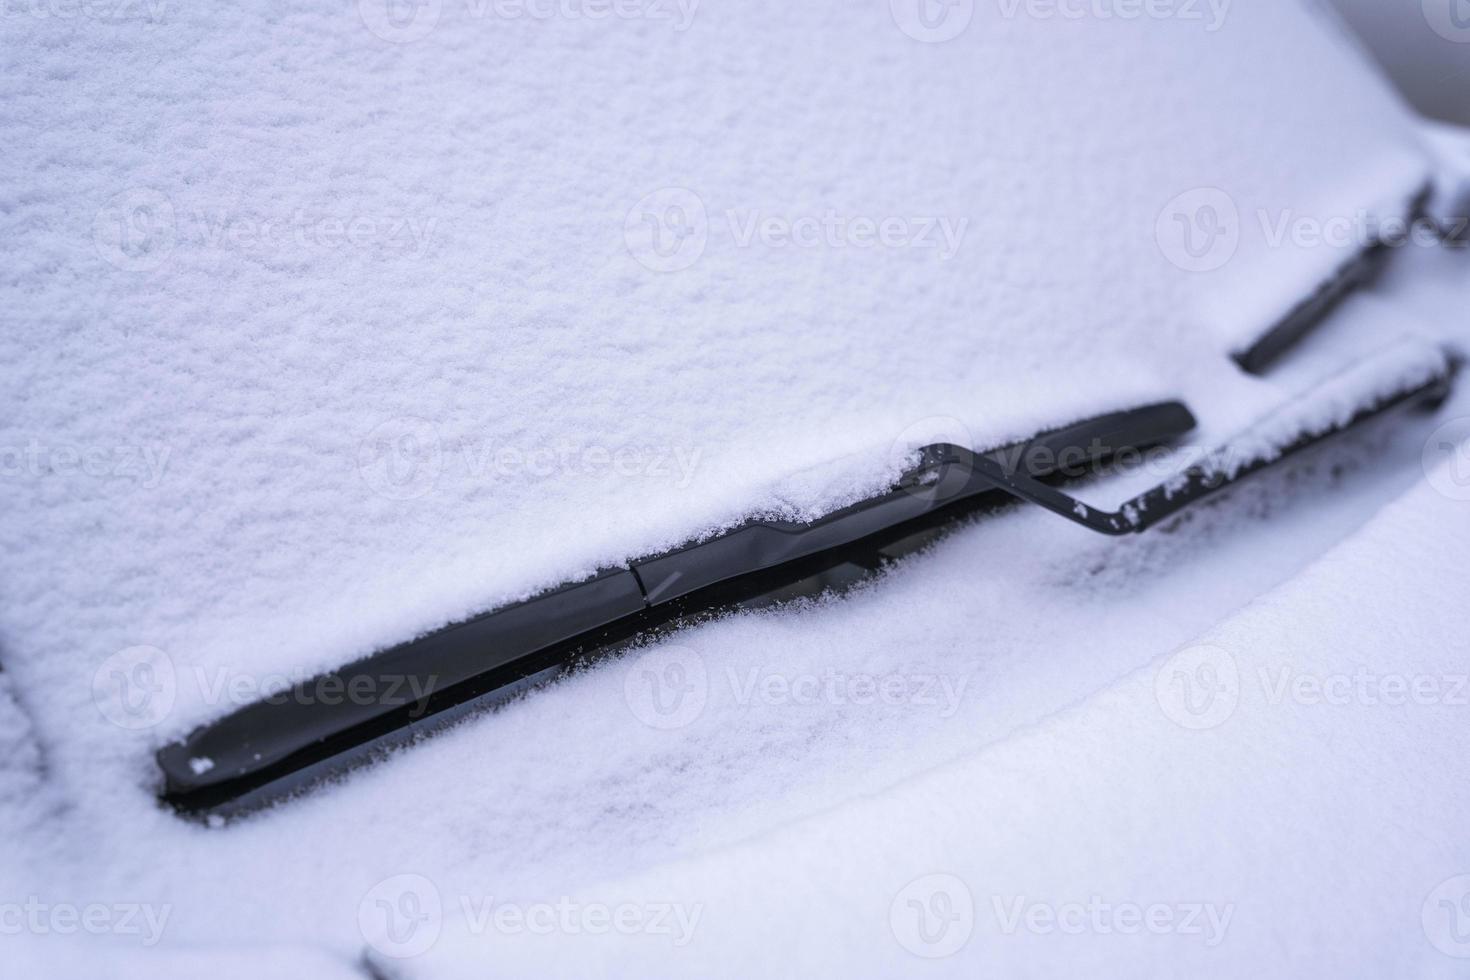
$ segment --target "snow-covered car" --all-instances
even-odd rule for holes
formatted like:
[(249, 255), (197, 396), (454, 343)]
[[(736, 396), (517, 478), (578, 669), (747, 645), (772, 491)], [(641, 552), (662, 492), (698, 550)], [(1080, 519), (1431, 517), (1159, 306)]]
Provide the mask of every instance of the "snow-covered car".
[[(862, 0), (369, 0), (247, 6), (19, 0), (1, 11), (5, 327), (0, 352), (0, 975), (61, 977), (1034, 976), (1461, 976), (1470, 957), (1470, 577), (1470, 397), (1456, 377), (1470, 340), (1470, 131), (1411, 109), (1330, 7), (1307, 0)], [(1405, 9), (1415, 35), (1470, 70), (1470, 13), (1456, 0), (1426, 0)]]

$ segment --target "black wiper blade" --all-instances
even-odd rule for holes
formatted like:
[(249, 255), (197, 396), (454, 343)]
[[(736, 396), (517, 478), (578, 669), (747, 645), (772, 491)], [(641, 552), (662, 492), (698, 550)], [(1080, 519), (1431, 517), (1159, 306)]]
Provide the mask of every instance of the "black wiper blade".
[[(400, 645), (247, 706), (159, 751), (157, 758), (164, 777), (163, 798), (185, 812), (228, 813), (273, 800), (453, 720), (492, 696), (502, 697), (527, 680), (560, 669), (581, 655), (608, 648), (656, 628), (775, 595), (817, 594), (842, 581), (879, 569), (904, 542), (980, 511), (1005, 506), (1014, 496), (960, 448), (940, 445), (920, 451), (920, 462), (890, 491), (807, 523), (753, 520), (720, 535), (571, 584)], [(1195, 426), (1193, 415), (1182, 404), (1171, 402), (1110, 414), (1050, 432), (1002, 450), (1011, 470), (1043, 485), (1063, 469), (1102, 461), (1122, 450), (1140, 450), (1180, 437)]]
[(1040, 486), (1057, 474), (1111, 457), (1123, 449), (1141, 449), (1177, 438), (1195, 427), (1195, 418), (1181, 403), (1165, 403), (1096, 419), (1038, 437), (1027, 444), (997, 450), (986, 460), (1006, 460), (1000, 469), (978, 464), (974, 453), (959, 446), (937, 445), (920, 450), (920, 464), (904, 476), (895, 490), (809, 523), (755, 520), (713, 539), (632, 564), (652, 607), (740, 578), (860, 541), (975, 497), (1010, 489), (1000, 475), (1007, 471)]
[(1264, 375), (1284, 356), (1327, 320), (1333, 311), (1352, 294), (1373, 283), (1405, 236), (1429, 231), (1443, 244), (1453, 245), (1452, 236), (1429, 217), (1428, 208), (1434, 189), (1432, 183), (1421, 188), (1402, 215), (1402, 236), (1386, 239), (1377, 233), (1331, 275), (1247, 347), (1234, 353), (1232, 357), (1243, 370), (1254, 375)]
[(406, 643), (241, 709), (160, 750), (157, 759), (164, 776), (163, 798), (185, 813), (225, 814), (254, 808), (339, 773), (559, 671), (586, 654), (610, 649), (652, 631), (765, 600), (817, 594), (862, 578), (967, 516), (1004, 506), (1019, 497), (1102, 535), (1139, 534), (1232, 483), (1394, 407), (1443, 400), (1454, 372), (1450, 364), (1427, 382), (1407, 384), (1364, 405), (1343, 422), (1305, 433), (1268, 456), (1223, 465), (1217, 455), (1206, 459), (1111, 511), (1090, 506), (1058, 486), (1060, 477), (1130, 450), (1141, 450), (1177, 439), (1195, 426), (1191, 412), (1175, 401), (1092, 419), (1017, 445), (981, 453), (950, 444), (921, 449), (918, 463), (890, 491), (809, 522), (753, 520), (717, 536), (595, 576)]

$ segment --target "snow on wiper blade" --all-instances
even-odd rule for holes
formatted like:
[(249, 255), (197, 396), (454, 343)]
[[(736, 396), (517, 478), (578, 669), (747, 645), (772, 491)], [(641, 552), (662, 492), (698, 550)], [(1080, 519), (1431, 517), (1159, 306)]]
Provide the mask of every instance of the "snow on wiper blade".
[[(500, 699), (590, 653), (605, 650), (654, 629), (767, 598), (816, 595), (873, 573), (924, 536), (974, 513), (1013, 503), (1014, 496), (972, 465), (973, 454), (955, 447), (930, 447), (892, 490), (809, 522), (752, 520), (720, 535), (571, 584), (400, 645), (247, 706), (161, 750), (157, 757), (165, 779), (163, 798), (185, 812), (225, 813), (271, 801), (455, 720), (471, 710)], [(1101, 462), (1124, 450), (1140, 450), (1178, 438), (1195, 427), (1195, 419), (1181, 403), (1164, 403), (1103, 416), (1040, 435), (1003, 450), (1010, 468), (1038, 481), (1056, 479), (1058, 468), (1071, 462)]]
[[(310, 786), (548, 677), (590, 653), (611, 650), (647, 632), (764, 600), (816, 595), (866, 577), (965, 517), (1021, 498), (1103, 535), (1139, 534), (1189, 506), (1291, 455), (1395, 407), (1442, 401), (1454, 376), (1452, 364), (1441, 356), (1370, 392), (1327, 392), (1335, 411), (1321, 418), (1295, 417), (1291, 436), (1273, 435), (1244, 454), (1219, 450), (1112, 511), (1087, 504), (1058, 487), (1059, 460), (1102, 462), (1125, 450), (1141, 450), (1174, 440), (1194, 428), (1195, 419), (1182, 403), (1163, 403), (1094, 419), (982, 454), (954, 445), (931, 445), (892, 490), (809, 522), (751, 520), (723, 534), (565, 586), (395, 647), (233, 713), (158, 752), (166, 801), (187, 814), (226, 814), (254, 808)], [(369, 696), (323, 698), (324, 685), (338, 692), (358, 690)], [(1352, 409), (1337, 404), (1351, 395)]]
[(1414, 404), (1438, 405), (1448, 392), (1452, 371), (1447, 365), (1443, 373), (1428, 380), (1415, 381), (1391, 393), (1375, 396), (1354, 411), (1348, 419), (1306, 429), (1285, 444), (1251, 456), (1226, 449), (1212, 455), (1112, 510), (1097, 508), (1009, 466), (991, 454), (977, 454), (972, 463), (976, 470), (1017, 496), (1097, 532), (1117, 536), (1143, 532), (1205, 498), (1296, 453), (1396, 407)]
[(1359, 250), (1252, 342), (1231, 356), (1246, 373), (1264, 375), (1287, 353), (1293, 349), (1326, 320), (1346, 298), (1374, 281), (1396, 250), (1401, 250), (1404, 243), (1425, 235), (1444, 245), (1453, 246), (1458, 233), (1463, 233), (1463, 226), (1446, 226), (1429, 211), (1435, 188), (1431, 184), (1423, 187), (1409, 202), (1399, 219), (1381, 223)]

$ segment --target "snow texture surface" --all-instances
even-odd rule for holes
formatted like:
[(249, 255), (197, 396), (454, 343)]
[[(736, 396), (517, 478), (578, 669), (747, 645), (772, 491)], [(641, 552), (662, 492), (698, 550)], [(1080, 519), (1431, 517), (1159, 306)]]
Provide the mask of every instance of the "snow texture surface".
[[(1301, 920), (1263, 909), (1270, 881), (1297, 913), (1320, 895), (1406, 895), (1467, 857), (1441, 842), (1467, 816), (1442, 716), (1269, 712), (1190, 743), (1141, 703), (1156, 663), (1273, 588), (1279, 621), (1252, 607), (1218, 629), (1244, 675), (1283, 656), (1400, 657), (1464, 655), (1462, 610), (1442, 601), (1466, 513), (1414, 486), (1433, 419), (1389, 420), (1191, 514), (1172, 533), (1112, 543), (1030, 510), (966, 528), (854, 596), (716, 621), (555, 685), (309, 798), (228, 826), (191, 826), (156, 806), (153, 752), (168, 740), (281, 686), (460, 618), (767, 512), (812, 517), (884, 485), (913, 447), (943, 439), (985, 448), (1098, 412), (1179, 396), (1201, 417), (1200, 447), (1289, 422), (1308, 427), (1439, 362), (1438, 344), (1463, 338), (1464, 258), (1409, 248), (1389, 296), (1353, 299), (1325, 332), (1265, 379), (1244, 375), (1230, 359), (1365, 244), (1311, 239), (1297, 218), (1369, 227), (1403, 212), (1444, 162), (1425, 151), (1416, 121), (1340, 37), (1296, 2), (1191, 5), (1205, 17), (1051, 19), (980, 2), (961, 34), (933, 44), (899, 2), (621, 4), (638, 17), (516, 16), (506, 3), (187, 5), (151, 0), (130, 5), (5, 7), (0, 42), (0, 574), (0, 830), (0, 926), (11, 903), (135, 905), (170, 913), (161, 944), (115, 968), (154, 975), (356, 972), (365, 942), (380, 972), (436, 977), (500, 962), (463, 931), (462, 898), (526, 902), (654, 888), (701, 896), (709, 923), (682, 972), (748, 973), (805, 908), (829, 910), (833, 932), (799, 953), (847, 975), (888, 973), (893, 949), (864, 956), (892, 886), (947, 865), (981, 894), (1081, 882), (1137, 900), (1189, 887), (1236, 902), (1238, 948), (1218, 961), (1271, 974), (1255, 956), (1275, 944), (1350, 955)], [(432, 882), (444, 939), (412, 962), (390, 963), (372, 923), (405, 907), (400, 875)], [(672, 665), (705, 678), (699, 711), (674, 727), (651, 724), (636, 689)], [(2, 934), (0, 944), (33, 974), (95, 974), (91, 945)], [(597, 945), (511, 944), (505, 962), (593, 975)], [(1399, 829), (1409, 831), (1365, 866), (1328, 871), (1321, 856)], [(1118, 950), (1086, 939), (1037, 952), (1122, 975)], [(1190, 864), (1180, 855), (1243, 822), (1257, 833)], [(1323, 826), (1288, 879), (1286, 827)], [(894, 679), (909, 695), (894, 701), (854, 694), (853, 677)], [(1404, 492), (1408, 498), (1323, 565), (1313, 561)], [(1364, 950), (1399, 922), (1374, 919), (1356, 933)], [(1273, 831), (1249, 815), (1286, 808)]]
[[(723, 975), (897, 976), (922, 964), (941, 976), (1353, 976), (1462, 977), (1463, 921), (1442, 887), (1470, 866), (1470, 844), (1462, 834), (1405, 832), (1470, 812), (1470, 764), (1464, 752), (1466, 648), (1470, 627), (1461, 563), (1470, 538), (1464, 507), (1425, 482), (1304, 573), (1203, 634), (1196, 643), (1122, 678), (1084, 703), (1046, 718), (1004, 743), (847, 806), (637, 877), (600, 882), (568, 896), (572, 908), (618, 907), (629, 895), (683, 909), (687, 930), (671, 914), (669, 931), (541, 936), (531, 931), (487, 928), (486, 905), (471, 903), (430, 952), (398, 967), (403, 977), (473, 978), (492, 968), (516, 976), (676, 976), (693, 963), (718, 963)], [(1219, 687), (1195, 715), (1174, 685), (1192, 684), (1203, 667)], [(928, 946), (910, 917), (930, 913)], [(930, 965), (913, 957), (952, 948), (955, 954)], [(820, 910), (821, 941), (812, 941), (812, 910)]]

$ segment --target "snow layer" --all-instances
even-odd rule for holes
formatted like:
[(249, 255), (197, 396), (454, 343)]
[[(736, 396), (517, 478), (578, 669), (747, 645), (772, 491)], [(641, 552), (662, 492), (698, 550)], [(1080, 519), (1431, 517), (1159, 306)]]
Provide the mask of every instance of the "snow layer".
[(24, 831), (33, 831), (45, 813), (44, 806), (49, 795), (43, 787), (45, 772), (44, 762), (29, 719), (15, 699), (8, 676), (0, 673), (0, 833), (9, 838), (17, 836)]
[[(1239, 208), (1364, 209), (1414, 192), (1428, 168), (1393, 97), (1293, 4), (1240, 5), (1219, 25), (1179, 18), (1078, 24), (981, 8), (961, 38), (930, 45), (906, 36), (882, 4), (703, 3), (686, 31), (667, 21), (505, 18), (494, 5), (442, 4), (432, 32), (406, 44), (364, 4), (208, 9), (140, 6), (124, 20), (17, 16), (7, 26), (5, 154), (6, 385), (0, 439), (16, 469), (0, 525), (0, 644), (50, 732), (61, 777), (86, 782), (222, 709), (185, 682), (166, 721), (140, 736), (119, 735), (90, 706), (91, 677), (116, 652), (143, 645), (163, 650), (179, 672), (245, 670), (256, 678), (318, 670), (529, 592), (781, 505), (780, 482), (811, 464), (857, 452), (875, 459), (922, 420), (953, 416), (986, 444), (1149, 398), (1183, 394), (1196, 403), (1254, 388), (1219, 357), (1263, 320), (1205, 323), (1181, 311), (1210, 285), (1170, 262), (1155, 229), (1169, 199), (1199, 186), (1226, 188)], [(741, 246), (751, 215), (791, 222), (831, 211), (841, 220), (917, 219), (910, 231), (967, 228), (953, 257), (941, 247), (783, 247), (763, 233)], [(676, 271), (624, 227), (704, 207), (708, 232), (697, 262)], [(1293, 298), (1334, 259), (1304, 269), (1282, 248)], [(1229, 422), (1244, 422), (1265, 392), (1232, 399)]]
[[(566, 895), (615, 908), (641, 898), (606, 896), (669, 860), (781, 840), (787, 823), (845, 808), (934, 768), (1004, 747), (1211, 629), (1218, 620), (1286, 580), (1419, 478), (1421, 448), (1446, 419), (1403, 416), (1350, 436), (1195, 511), (1172, 533), (1108, 542), (1041, 512), (1023, 510), (970, 527), (851, 598), (716, 622), (564, 682), (398, 756), (344, 784), (233, 825), (199, 829), (153, 808), (144, 792), (117, 792), (105, 806), (84, 795), (41, 835), (49, 851), (9, 853), (6, 880), (13, 893), (76, 901), (124, 896), (173, 909), (163, 944), (321, 943), (350, 963), (370, 941), (382, 972), (484, 969), (479, 947), (457, 948), (455, 919), (466, 901), (475, 914), (503, 905), (528, 909)], [(1150, 771), (1139, 775), (1120, 748), (1089, 761), (1099, 782), (1065, 804), (1130, 826), (1103, 856), (1124, 866), (1147, 858), (1151, 829), (1171, 814), (1134, 801), (1136, 783), (1153, 778), (1156, 747), (1139, 742)], [(924, 847), (927, 839), (896, 826), (874, 827), (867, 838), (828, 840), (843, 870), (806, 912), (812, 950), (846, 941), (848, 891), (886, 887), (892, 864), (865, 849), (872, 836), (891, 838), (895, 849)], [(1440, 651), (1439, 621), (1409, 604), (1401, 617), (1380, 580), (1362, 586), (1388, 608), (1365, 607), (1357, 628), (1403, 650)], [(648, 713), (639, 693), (647, 672), (672, 663), (705, 671), (704, 697), (671, 725)], [(1386, 795), (1409, 840), (1458, 841), (1465, 811), (1433, 801), (1406, 814)], [(440, 937), (401, 965), (380, 951), (409, 952), (383, 932), (386, 912), (428, 914)], [(1449, 506), (1429, 515), (1446, 533), (1397, 540), (1406, 564), (1456, 550), (1465, 512)], [(1237, 808), (1199, 812), (1202, 829), (1180, 825), (1179, 834), (1217, 835), (1221, 826), (1253, 825), (1261, 800), (1242, 794)], [(1040, 836), (1013, 841), (1016, 866), (1055, 867), (1056, 841)], [(733, 976), (747, 961), (709, 959), (704, 945), (683, 958), (690, 972)], [(1111, 891), (1101, 873), (1066, 880), (1120, 901), (1159, 902), (1150, 890)], [(913, 809), (981, 814), (993, 804), (982, 794), (973, 802), (919, 799)], [(897, 702), (864, 695), (860, 675), (908, 684)], [(1032, 770), (1070, 772), (1072, 749), (1059, 742)], [(543, 975), (543, 950), (521, 952), (506, 975)], [(1282, 904), (1324, 902), (1313, 878), (1281, 894)], [(1022, 826), (1036, 813), (1022, 783), (1007, 791)], [(975, 817), (966, 833), (986, 841), (1013, 826)], [(793, 875), (786, 869), (763, 886), (772, 909), (793, 912), (776, 894)], [(1334, 760), (1339, 742), (1335, 730), (1301, 739)], [(1298, 955), (1337, 941), (1334, 932), (1299, 936)], [(766, 919), (735, 909), (743, 926), (760, 946)], [(1333, 806), (1327, 790), (1305, 781), (1303, 805)], [(1288, 760), (1295, 771), (1322, 761), (1309, 754)], [(1463, 399), (1445, 409), (1449, 419), (1470, 413)], [(892, 974), (881, 956), (864, 975)], [(436, 931), (397, 933), (411, 944)], [(1353, 861), (1380, 873), (1377, 856)], [(636, 960), (622, 975), (649, 975)], [(829, 866), (813, 857), (813, 881)]]
[[(1470, 891), (1470, 840), (1447, 829), (1470, 813), (1470, 760), (1464, 751), (1470, 609), (1464, 601), (1463, 554), (1470, 544), (1465, 508), (1426, 480), (1314, 566), (1173, 653), (1158, 658), (1082, 703), (1047, 717), (1001, 744), (867, 798), (694, 859), (536, 899), (461, 902), (432, 950), (410, 958), (384, 940), (380, 960), (402, 978), (478, 978), (491, 968), (511, 977), (675, 976), (715, 963), (721, 975), (899, 976), (921, 968), (937, 976), (1457, 977), (1469, 952), (1461, 903)], [(580, 925), (587, 909), (670, 908), (665, 930), (606, 927), (600, 935)], [(542, 935), (494, 909), (530, 907), (562, 904), (581, 931)]]
[(1431, 211), (1448, 233), (1457, 238), (1470, 240), (1470, 128), (1427, 122), (1424, 128), (1426, 143), (1436, 164), (1436, 184), (1434, 194), (1429, 204)]
[[(979, 7), (961, 37), (929, 45), (904, 34), (883, 4), (701, 3), (686, 31), (659, 20), (476, 17), (491, 5), (432, 4), (434, 30), (413, 41), (364, 6), (128, 7), (143, 18), (9, 17), (0, 62), (2, 236), (0, 658), (32, 724), (15, 736), (45, 763), (3, 778), (47, 817), (0, 855), (1, 900), (141, 901), (174, 909), (164, 946), (308, 942), (355, 963), (382, 882), (421, 873), (446, 894), (540, 897), (740, 841), (1008, 740), (1197, 635), (1349, 533), (1416, 470), (1426, 422), (1393, 422), (1191, 517), (1177, 533), (1117, 545), (1032, 512), (968, 529), (855, 598), (714, 623), (648, 653), (690, 650), (712, 680), (701, 715), (673, 732), (645, 725), (629, 692), (639, 660), (591, 671), (286, 809), (223, 828), (192, 827), (154, 808), (151, 751), (165, 739), (281, 681), (356, 657), (461, 616), (765, 510), (819, 513), (879, 478), (898, 450), (958, 426), (978, 446), (1148, 398), (1182, 395), (1200, 413), (1209, 445), (1351, 359), (1335, 348), (1302, 372), (1248, 379), (1225, 356), (1314, 286), (1351, 247), (1269, 242), (1276, 215), (1393, 212), (1427, 179), (1429, 167), (1397, 102), (1292, 2), (1233, 7), (1218, 31), (1183, 19), (1072, 22)], [(788, 222), (830, 212), (845, 221), (919, 218), (937, 247), (782, 246), (771, 233), (741, 245), (752, 215)], [(1175, 217), (1194, 229), (1219, 199), (1221, 189), (1241, 219), (1231, 255), (1179, 252)], [(857, 703), (851, 677), (930, 679), (924, 703)], [(650, 250), (644, 215), (695, 231), (699, 254)], [(1348, 315), (1381, 345), (1417, 326), (1397, 308)], [(809, 703), (765, 691), (771, 675), (820, 693)], [(118, 697), (118, 675), (147, 682), (143, 704)]]
[[(18, 977), (105, 977), (109, 980), (253, 980), (266, 976), (305, 980), (364, 980), (366, 974), (356, 964), (308, 947), (277, 947), (259, 944), (235, 948), (205, 946), (182, 950), (137, 948), (119, 942), (103, 943), (68, 935), (52, 935), (41, 939), (5, 940), (6, 975)], [(50, 921), (51, 908), (46, 908), (44, 921)]]

